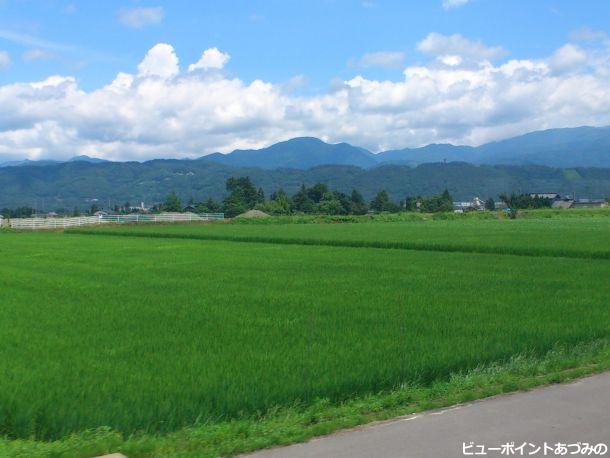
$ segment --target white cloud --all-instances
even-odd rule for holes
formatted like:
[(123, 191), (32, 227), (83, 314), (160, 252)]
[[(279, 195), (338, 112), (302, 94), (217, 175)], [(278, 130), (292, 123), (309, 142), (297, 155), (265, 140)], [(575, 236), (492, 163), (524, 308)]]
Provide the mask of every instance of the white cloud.
[(9, 55), (8, 52), (4, 51), (0, 51), (0, 69), (4, 69), (9, 67), (11, 64), (11, 60)]
[(230, 55), (222, 52), (215, 47), (204, 50), (199, 60), (195, 63), (189, 65), (188, 69), (189, 73), (197, 70), (222, 69), (230, 59)]
[(450, 66), (458, 66), (462, 63), (463, 59), (460, 56), (456, 55), (452, 55), (448, 54), (450, 55), (442, 55), (437, 57), (437, 60), (445, 65)]
[[(578, 51), (565, 46), (545, 58), (463, 64), (456, 56), (464, 59), (463, 55), (446, 50), (432, 55), (429, 61), (407, 67), (396, 81), (369, 79), (356, 75), (345, 81), (334, 81), (331, 92), (314, 94), (289, 91), (301, 78), (278, 84), (259, 80), (247, 81), (215, 71), (180, 72), (174, 50), (169, 44), (158, 44), (149, 51), (134, 73), (121, 72), (105, 86), (89, 91), (82, 89), (74, 77), (56, 75), (35, 83), (17, 83), (0, 86), (0, 156), (19, 155), (33, 159), (45, 157), (61, 158), (83, 154), (117, 160), (199, 156), (210, 152), (261, 147), (292, 136), (316, 136), (333, 142), (344, 141), (378, 150), (442, 142), (477, 144), (542, 128), (610, 124), (610, 49), (601, 44), (586, 50), (584, 64)], [(557, 62), (572, 63), (558, 72)]]
[(0, 29), (0, 37), (7, 40), (21, 45), (63, 52), (64, 51), (73, 51), (77, 49), (75, 46), (50, 41), (26, 34), (4, 29)]
[(470, 0), (443, 0), (442, 5), (445, 10), (447, 10), (460, 7), (468, 3), (469, 3)]
[(300, 74), (292, 77), (286, 82), (282, 84), (278, 85), (278, 88), (284, 92), (289, 93), (301, 89), (309, 84), (309, 79), (304, 75)]
[(432, 32), (426, 36), (423, 40), (418, 43), (418, 50), (425, 54), (434, 56), (449, 55), (456, 55), (466, 59), (478, 62), (498, 58), (505, 54), (505, 50), (499, 46), (487, 46), (481, 42), (468, 39), (459, 34), (447, 35)]
[(559, 72), (563, 72), (573, 70), (583, 65), (587, 62), (587, 56), (584, 50), (578, 46), (570, 43), (569, 43), (556, 50), (549, 60), (549, 64), (554, 71)]
[(570, 35), (570, 39), (574, 41), (601, 41), (608, 40), (609, 37), (607, 33), (603, 31), (599, 31), (585, 26), (571, 32)]
[(25, 62), (30, 62), (38, 60), (50, 59), (56, 56), (52, 52), (42, 49), (32, 49), (25, 51), (22, 55), (22, 60)]
[(165, 79), (173, 77), (179, 73), (178, 59), (172, 46), (164, 43), (159, 43), (149, 50), (143, 60), (138, 66), (138, 76), (145, 77), (155, 76)]
[(119, 22), (126, 26), (134, 28), (141, 28), (147, 25), (160, 23), (163, 20), (164, 12), (162, 7), (137, 7), (135, 8), (124, 8), (118, 11), (118, 18)]
[(403, 65), (405, 58), (405, 53), (398, 51), (378, 51), (380, 52), (366, 53), (357, 61), (357, 65), (365, 68), (372, 67), (399, 68)]

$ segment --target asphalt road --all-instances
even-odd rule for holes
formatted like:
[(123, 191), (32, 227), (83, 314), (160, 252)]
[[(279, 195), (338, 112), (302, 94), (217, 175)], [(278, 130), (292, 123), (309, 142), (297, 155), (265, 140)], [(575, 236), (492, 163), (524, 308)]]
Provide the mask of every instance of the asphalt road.
[[(580, 442), (582, 451), (585, 443), (596, 444), (603, 443), (610, 449), (610, 372), (569, 383), (540, 388), (527, 392), (522, 392), (494, 397), (450, 408), (413, 415), (386, 422), (372, 424), (312, 440), (307, 443), (261, 451), (248, 456), (260, 458), (311, 457), (354, 458), (384, 457), (419, 458), (448, 458), (473, 456), (610, 456), (610, 451), (600, 454), (604, 448), (594, 450), (591, 455), (571, 454), (578, 451), (575, 444)], [(572, 445), (564, 455), (554, 453), (557, 443)], [(510, 454), (510, 449), (490, 450), (511, 442), (515, 444), (514, 453)], [(544, 443), (553, 448), (544, 453)], [(526, 443), (522, 449), (517, 448)], [(481, 446), (485, 447), (483, 455)]]

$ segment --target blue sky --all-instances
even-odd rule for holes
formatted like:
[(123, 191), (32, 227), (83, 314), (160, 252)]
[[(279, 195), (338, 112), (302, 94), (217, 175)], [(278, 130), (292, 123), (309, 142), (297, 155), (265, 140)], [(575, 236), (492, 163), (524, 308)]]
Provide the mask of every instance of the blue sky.
[[(405, 53), (405, 62), (415, 63), (423, 59), (416, 49), (416, 43), (432, 31), (445, 34), (458, 33), (491, 45), (502, 45), (515, 58), (535, 58), (547, 55), (566, 41), (571, 32), (585, 26), (597, 30), (607, 30), (610, 22), (610, 1), (563, 1), (475, 0), (458, 7), (444, 9), (441, 1), (339, 0), (193, 1), (151, 2), (108, 1), (100, 2), (0, 0), (0, 48), (11, 54), (11, 69), (0, 73), (0, 83), (39, 80), (51, 74), (68, 74), (77, 76), (83, 88), (90, 89), (107, 83), (118, 71), (133, 71), (147, 49), (160, 42), (172, 43), (183, 62), (196, 61), (204, 48), (217, 47), (231, 54), (232, 60), (228, 70), (247, 80), (261, 78), (274, 82), (282, 82), (296, 75), (305, 75), (313, 87), (324, 90), (333, 77), (348, 78), (357, 73), (376, 78), (401, 79), (401, 73), (395, 69), (373, 68), (355, 70), (351, 64), (366, 53), (388, 50)], [(121, 11), (138, 7), (161, 8), (162, 20), (137, 27), (126, 25), (119, 20)], [(23, 62), (22, 55), (33, 48), (45, 49), (57, 57)], [(39, 46), (5, 36), (2, 31), (39, 41)]]
[[(152, 1), (0, 0), (0, 85), (20, 113), (0, 113), (0, 157), (53, 157), (80, 152), (119, 159), (198, 155), (240, 147), (257, 147), (293, 135), (315, 135), (330, 141), (352, 141), (374, 150), (444, 141), (473, 144), (539, 128), (608, 123), (610, 111), (593, 91), (580, 97), (592, 101), (589, 107), (567, 110), (563, 118), (543, 115), (543, 109), (561, 110), (572, 102), (544, 108), (533, 114), (520, 86), (534, 78), (501, 66), (516, 61), (539, 79), (545, 78), (544, 88), (530, 88), (554, 97), (564, 97), (565, 85), (589, 84), (593, 90), (607, 83), (610, 1), (431, 0), (427, 1), (355, 0)], [(133, 112), (123, 115), (124, 129), (111, 125), (103, 132), (92, 124), (109, 124), (121, 98), (105, 107), (105, 113), (90, 107), (97, 92), (114, 81), (120, 71), (135, 77), (123, 99), (133, 102)], [(171, 47), (157, 50), (171, 67), (175, 55), (178, 67), (163, 76), (164, 86), (143, 102), (141, 94), (145, 78), (157, 78), (156, 70), (145, 75), (137, 69), (147, 53), (160, 43)], [(495, 108), (479, 119), (474, 112), (459, 117), (455, 91), (461, 87), (463, 102), (489, 99)], [(156, 121), (144, 126), (136, 111), (158, 107), (157, 123), (174, 130), (164, 138), (146, 132)], [(44, 103), (40, 82), (57, 77), (45, 85), (61, 92), (61, 120)], [(209, 48), (225, 59), (201, 71), (187, 71)], [(219, 84), (224, 92), (215, 105), (207, 104)], [(193, 91), (191, 105), (179, 96), (188, 89)], [(90, 125), (80, 125), (76, 118), (85, 111)], [(440, 113), (453, 113), (453, 119), (435, 121)], [(20, 84), (33, 83), (24, 99)], [(232, 101), (246, 98), (253, 102), (242, 106)], [(206, 118), (195, 126), (188, 116)], [(502, 84), (505, 90), (495, 95), (491, 91)], [(160, 107), (172, 103), (171, 115)], [(421, 120), (413, 114), (419, 109), (425, 112)], [(490, 79), (481, 90), (481, 77)], [(503, 73), (501, 81), (488, 76)], [(422, 67), (435, 73), (423, 76)], [(509, 93), (515, 97), (500, 103)], [(197, 133), (209, 140), (196, 140)], [(494, 70), (485, 70), (486, 61)]]

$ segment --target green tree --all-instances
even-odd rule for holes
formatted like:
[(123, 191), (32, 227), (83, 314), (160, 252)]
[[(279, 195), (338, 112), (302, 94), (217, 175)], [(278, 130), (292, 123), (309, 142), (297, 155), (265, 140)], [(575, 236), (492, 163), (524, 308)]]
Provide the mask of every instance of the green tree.
[(300, 189), (292, 198), (293, 206), (295, 211), (305, 213), (312, 213), (314, 209), (315, 202), (310, 198), (307, 187), (303, 183)]
[(417, 200), (416, 198), (407, 196), (405, 200), (405, 211), (417, 211)]
[(180, 199), (175, 192), (171, 192), (166, 198), (162, 207), (162, 210), (168, 212), (178, 212), (182, 211), (182, 204)]
[(307, 193), (310, 199), (315, 203), (319, 203), (322, 199), (329, 191), (328, 187), (322, 183), (316, 183), (315, 185), (308, 189)]
[(196, 213), (217, 213), (222, 212), (222, 204), (216, 201), (209, 197), (205, 202), (200, 202), (196, 204), (195, 209)]
[(385, 210), (389, 201), (389, 196), (385, 190), (380, 190), (377, 194), (373, 200), (372, 200), (370, 205), (371, 209), (377, 212), (381, 212)]
[(370, 205), (371, 209), (377, 212), (385, 212), (396, 213), (400, 211), (401, 209), (400, 205), (390, 201), (388, 194), (385, 190), (380, 190), (377, 194), (373, 200)]
[(354, 189), (351, 194), (351, 198), (350, 213), (360, 215), (366, 214), (368, 210), (368, 206), (363, 197), (361, 193)]
[(247, 211), (250, 209), (245, 200), (237, 193), (232, 193), (224, 199), (223, 204), (223, 209), (226, 216), (231, 218)]
[(258, 205), (257, 208), (267, 213), (275, 215), (288, 215), (292, 213), (293, 206), (292, 201), (288, 195), (286, 194), (284, 190), (280, 188), (279, 190), (275, 192), (270, 196), (270, 200)]
[(490, 197), (486, 200), (485, 205), (486, 210), (490, 211), (494, 211), (495, 209), (495, 203), (494, 199)]
[(224, 200), (224, 211), (227, 216), (232, 217), (251, 209), (255, 208), (258, 203), (264, 203), (264, 194), (262, 189), (257, 189), (252, 182), (249, 177), (231, 177), (226, 182), (226, 190), (230, 193)]
[(323, 214), (333, 215), (348, 214), (352, 203), (344, 193), (329, 191), (323, 195), (321, 200), (316, 204), (315, 209), (316, 213)]
[(448, 190), (444, 190), (440, 195), (436, 195), (428, 198), (421, 199), (420, 205), (420, 209), (425, 212), (431, 213), (440, 212), (448, 212), (453, 210), (453, 199)]

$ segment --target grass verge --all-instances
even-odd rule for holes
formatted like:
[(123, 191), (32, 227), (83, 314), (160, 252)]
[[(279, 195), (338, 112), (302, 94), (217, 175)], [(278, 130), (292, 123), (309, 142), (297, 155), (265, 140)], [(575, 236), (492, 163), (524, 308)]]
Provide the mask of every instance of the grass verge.
[[(224, 221), (232, 224), (249, 225), (294, 224), (316, 224), (390, 222), (409, 222), (439, 220), (476, 220), (509, 219), (508, 213), (501, 211), (474, 211), (463, 213), (448, 212), (434, 213), (412, 212), (388, 213), (384, 212), (364, 215), (314, 215), (308, 214), (280, 215), (258, 218), (249, 218), (239, 217)], [(605, 208), (577, 209), (527, 209), (518, 211), (518, 218), (529, 219), (596, 217), (610, 217), (610, 207)]]
[(404, 385), (393, 390), (334, 404), (325, 399), (320, 399), (308, 408), (297, 403), (291, 407), (274, 409), (265, 413), (236, 420), (195, 425), (167, 435), (153, 435), (137, 434), (125, 437), (119, 432), (104, 427), (79, 433), (53, 442), (0, 439), (0, 456), (21, 457), (49, 457), (74, 458), (87, 457), (120, 451), (130, 457), (203, 457), (228, 456), (263, 448), (305, 441), (313, 437), (328, 434), (340, 429), (353, 427), (367, 423), (470, 401), (517, 390), (526, 390), (541, 385), (563, 382), (610, 369), (610, 338), (571, 347), (558, 346), (543, 357), (525, 355), (515, 356), (505, 363), (490, 365), (466, 372), (452, 375), (448, 380), (438, 381), (428, 386)]

